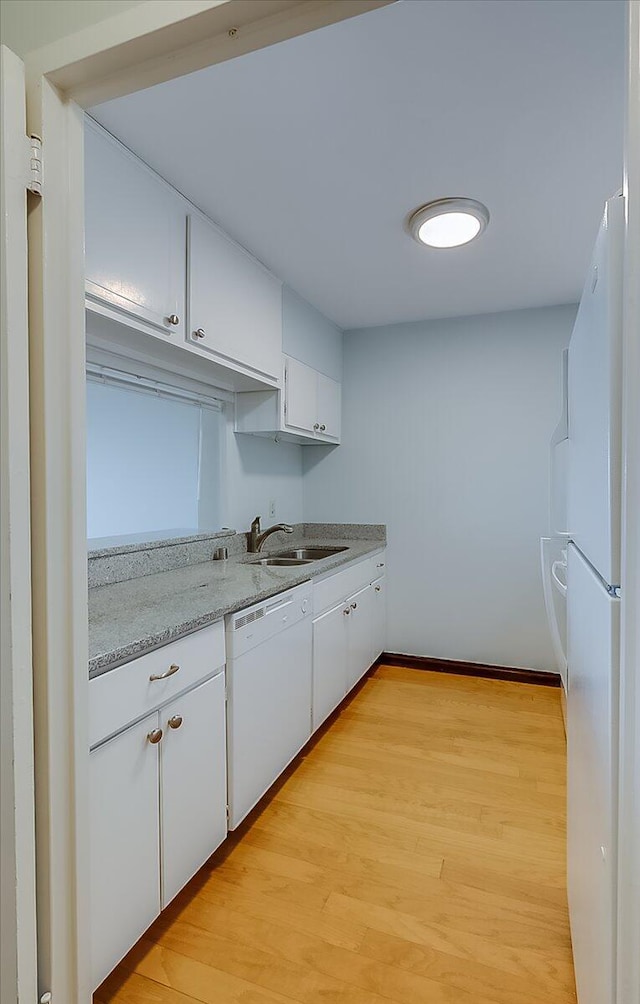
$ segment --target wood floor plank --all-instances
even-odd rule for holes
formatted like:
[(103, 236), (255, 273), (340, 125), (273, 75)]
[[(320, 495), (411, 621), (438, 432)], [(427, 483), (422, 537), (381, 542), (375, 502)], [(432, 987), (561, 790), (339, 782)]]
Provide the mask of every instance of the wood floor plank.
[(96, 1004), (447, 1004), (575, 1004), (565, 885), (565, 745), (558, 691), (542, 687), (380, 666), (331, 724), (300, 757), (277, 788), (203, 868), (96, 993)]

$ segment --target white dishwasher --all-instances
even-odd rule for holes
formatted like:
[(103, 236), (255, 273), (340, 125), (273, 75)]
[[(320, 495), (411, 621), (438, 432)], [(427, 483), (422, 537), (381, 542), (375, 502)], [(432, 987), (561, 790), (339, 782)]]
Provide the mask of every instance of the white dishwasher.
[(311, 736), (312, 664), (312, 584), (305, 583), (229, 616), (226, 624), (228, 701), (227, 714), (229, 829), (235, 829)]

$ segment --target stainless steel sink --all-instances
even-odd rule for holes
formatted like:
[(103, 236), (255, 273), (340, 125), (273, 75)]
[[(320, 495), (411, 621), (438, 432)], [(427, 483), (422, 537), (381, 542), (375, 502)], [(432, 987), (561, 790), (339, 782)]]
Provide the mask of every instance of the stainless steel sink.
[(307, 547), (279, 553), (279, 558), (294, 559), (301, 559), (314, 561), (340, 553), (348, 549), (347, 547)]
[(286, 556), (274, 556), (272, 557), (266, 557), (248, 562), (251, 564), (257, 564), (265, 566), (291, 566), (304, 565), (312, 563), (312, 559)]

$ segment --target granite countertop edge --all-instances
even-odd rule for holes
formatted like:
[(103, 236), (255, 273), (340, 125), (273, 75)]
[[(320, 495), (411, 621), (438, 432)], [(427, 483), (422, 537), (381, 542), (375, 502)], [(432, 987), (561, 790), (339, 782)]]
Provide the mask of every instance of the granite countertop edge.
[[(383, 540), (324, 539), (316, 537), (308, 541), (311, 546), (345, 546), (349, 550), (319, 560), (314, 566), (306, 565), (284, 567), (255, 565), (255, 555), (247, 555), (224, 562), (206, 562), (95, 588), (89, 590), (89, 639), (90, 643), (89, 678), (94, 679), (153, 650), (162, 647), (221, 619), (225, 616), (298, 585), (321, 577), (325, 574), (383, 550), (387, 543)], [(99, 599), (108, 611), (102, 622), (102, 634), (122, 634), (123, 609), (130, 623), (130, 610), (135, 604), (135, 591), (144, 593), (150, 580), (163, 581), (156, 605), (167, 606), (166, 624), (162, 629), (131, 631), (131, 639), (92, 654), (92, 606), (95, 614)], [(189, 577), (195, 579), (208, 575), (213, 576), (209, 586), (216, 593), (215, 575), (223, 565), (241, 577), (245, 566), (252, 565), (244, 592), (241, 584), (235, 588), (233, 599), (221, 603), (219, 595), (211, 606), (207, 604), (194, 616), (186, 619), (182, 616), (171, 619), (171, 607), (174, 596), (171, 583)]]

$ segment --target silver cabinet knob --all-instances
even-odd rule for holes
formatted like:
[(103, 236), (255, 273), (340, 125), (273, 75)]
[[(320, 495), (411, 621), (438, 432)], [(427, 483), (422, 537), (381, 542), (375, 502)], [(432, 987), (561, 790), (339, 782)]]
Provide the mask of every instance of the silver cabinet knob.
[(168, 720), (168, 724), (171, 729), (176, 730), (180, 728), (183, 723), (183, 717), (180, 715), (174, 715)]
[(193, 337), (197, 339), (204, 339), (205, 337), (205, 330), (202, 328), (197, 328), (193, 333)]
[(351, 611), (351, 609), (347, 607), (343, 610), (343, 614), (345, 615), (349, 615)]
[(168, 678), (179, 672), (180, 666), (176, 664), (172, 664), (164, 673), (160, 674), (154, 674), (149, 677), (150, 682), (160, 681)]
[(173, 313), (168, 316), (167, 320), (170, 325), (176, 326), (180, 324), (180, 319), (177, 314)]
[(381, 568), (385, 567), (385, 563), (383, 561), (382, 563), (378, 563), (376, 566), (376, 568)]
[(315, 423), (313, 427), (314, 431), (318, 431), (320, 427), (319, 424), (320, 423)]
[(379, 593), (381, 590), (381, 586), (378, 585), (373, 588), (376, 590), (374, 591)]
[(326, 426), (327, 425), (324, 424), (320, 425), (320, 431), (326, 431)]
[(152, 744), (155, 745), (159, 743), (163, 737), (163, 730), (160, 728), (156, 728), (149, 732), (147, 736), (148, 741)]
[(351, 610), (356, 610), (357, 608), (357, 602), (355, 602), (350, 605)]

